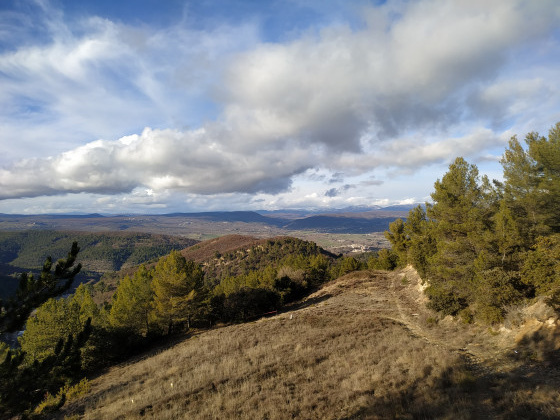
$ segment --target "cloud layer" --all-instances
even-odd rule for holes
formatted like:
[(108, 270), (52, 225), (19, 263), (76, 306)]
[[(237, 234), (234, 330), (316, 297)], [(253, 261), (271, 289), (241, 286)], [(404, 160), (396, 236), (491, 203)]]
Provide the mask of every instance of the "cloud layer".
[[(287, 42), (260, 42), (258, 21), (234, 25), (227, 21), (209, 28), (194, 28), (186, 20), (162, 29), (87, 16), (72, 25), (64, 14), (46, 2), (38, 2), (45, 41), (29, 38), (31, 23), (20, 13), (4, 14), (0, 32), (7, 35), (12, 27), (19, 27), (13, 48), (3, 47), (0, 57), (0, 102), (7, 111), (0, 114), (1, 144), (5, 154), (0, 160), (0, 200), (82, 193), (118, 195), (146, 189), (162, 196), (169, 192), (183, 194), (187, 201), (197, 196), (275, 194), (303, 191), (293, 184), (313, 168), (330, 172), (340, 185), (325, 181), (321, 199), (351, 199), (357, 184), (373, 177), (369, 189), (388, 183), (378, 178), (413, 173), (430, 165), (445, 164), (460, 154), (476, 161), (495, 155), (516, 130), (546, 129), (560, 119), (559, 83), (554, 74), (558, 67), (560, 4), (555, 1), (455, 1), (426, 0), (415, 2), (388, 1), (384, 6), (360, 6), (355, 21), (313, 27)], [(343, 177), (354, 177), (352, 186)], [(371, 199), (373, 188), (363, 198)]]

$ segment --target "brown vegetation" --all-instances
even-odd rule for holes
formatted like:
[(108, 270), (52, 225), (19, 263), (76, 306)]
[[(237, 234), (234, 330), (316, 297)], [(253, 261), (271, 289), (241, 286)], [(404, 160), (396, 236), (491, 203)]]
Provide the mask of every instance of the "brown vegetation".
[(560, 414), (559, 373), (553, 360), (558, 339), (555, 319), (541, 313), (528, 323), (523, 320), (507, 329), (490, 330), (439, 318), (425, 308), (418, 277), (412, 269), (396, 273), (376, 272), (357, 272), (331, 282), (291, 311), (247, 324), (229, 326), (195, 335), (166, 350), (114, 369), (91, 381), (92, 390), (89, 395), (66, 406), (59, 418), (74, 416), (86, 419), (151, 418), (164, 419), (187, 418), (303, 419), (414, 418), (557, 418)]
[(181, 254), (188, 260), (192, 260), (200, 263), (214, 257), (216, 253), (222, 254), (233, 251), (237, 249), (250, 247), (256, 245), (261, 242), (265, 242), (266, 240), (250, 236), (238, 235), (227, 235), (212, 239), (211, 239), (189, 247), (181, 251)]

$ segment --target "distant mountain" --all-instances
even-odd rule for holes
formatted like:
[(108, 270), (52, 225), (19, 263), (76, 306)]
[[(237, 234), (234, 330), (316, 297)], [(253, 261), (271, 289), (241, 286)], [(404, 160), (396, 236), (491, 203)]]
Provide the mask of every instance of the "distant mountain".
[(381, 232), (387, 229), (390, 222), (398, 218), (406, 218), (412, 204), (386, 207), (350, 207), (324, 211), (314, 210), (292, 209), (272, 211), (225, 211), (189, 213), (173, 213), (158, 215), (102, 215), (98, 214), (78, 215), (10, 215), (0, 214), (0, 231), (49, 230), (98, 232), (113, 232), (117, 231), (142, 232), (193, 237), (199, 239), (235, 234), (266, 237), (290, 234), (289, 230), (302, 230), (326, 233), (362, 233)]
[(349, 206), (351, 207), (339, 208), (327, 208), (305, 209), (290, 209), (268, 210), (257, 210), (256, 212), (263, 215), (273, 217), (280, 217), (284, 216), (290, 219), (298, 218), (302, 218), (315, 215), (331, 214), (354, 213), (368, 212), (383, 209), (378, 206)]
[(10, 214), (0, 213), (0, 219), (5, 218), (11, 219), (22, 218), (35, 218), (39, 217), (45, 219), (67, 219), (76, 218), (78, 219), (97, 218), (105, 217), (99, 213), (85, 214), (76, 214), (72, 213), (66, 214), (44, 214), (38, 215), (16, 214)]
[(285, 223), (282, 219), (267, 217), (262, 215), (257, 212), (249, 211), (232, 211), (230, 212), (211, 212), (189, 213), (173, 213), (160, 215), (163, 217), (182, 217), (190, 219), (201, 219), (218, 222), (233, 222), (256, 223), (270, 224), (276, 226), (281, 226)]
[(415, 204), (410, 204), (396, 205), (384, 207), (380, 210), (391, 211), (407, 211), (407, 212), (414, 208), (415, 208), (420, 205), (420, 206), (425, 207), (425, 203), (413, 203)]
[(338, 233), (359, 234), (384, 231), (388, 229), (390, 223), (394, 221), (398, 217), (380, 217), (376, 218), (356, 217), (321, 215), (317, 215), (295, 220), (284, 226), (285, 229), (294, 230), (313, 230), (324, 233)]

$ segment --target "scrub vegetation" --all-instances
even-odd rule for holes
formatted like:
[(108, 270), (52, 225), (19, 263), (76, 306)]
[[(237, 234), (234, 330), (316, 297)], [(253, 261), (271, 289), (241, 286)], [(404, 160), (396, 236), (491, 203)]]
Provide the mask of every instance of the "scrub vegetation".
[(449, 171), (433, 185), (435, 190), (431, 195), (433, 202), (411, 210), (406, 221), (399, 219), (392, 223), (386, 235), (392, 246), (392, 252), (388, 255), (395, 266), (413, 265), (428, 284), (426, 291), (431, 308), (444, 314), (457, 315), (466, 321), (477, 320), (486, 323), (498, 323), (504, 320), (510, 307), (538, 297), (546, 297), (552, 305), (558, 306), (560, 294), (560, 148), (560, 122), (545, 137), (533, 132), (526, 135), (524, 144), (515, 137), (511, 139), (502, 159), (504, 182), (490, 181), (486, 176), (480, 177), (477, 167), (458, 157), (450, 166)]
[[(554, 355), (544, 350), (554, 344), (553, 329), (547, 322), (549, 312), (540, 313), (533, 307), (527, 307), (523, 320), (532, 326), (500, 331), (440, 318), (425, 306), (419, 276), (409, 268), (401, 271), (361, 271), (348, 274), (327, 284), (298, 304), (272, 317), (205, 331), (194, 331), (187, 338), (136, 356), (132, 361), (109, 369), (106, 373), (91, 380), (91, 393), (64, 406), (58, 418), (104, 419), (179, 418), (301, 419), (470, 418), (557, 418), (560, 414), (558, 369), (551, 365)], [(534, 340), (535, 334), (541, 334), (542, 340)]]

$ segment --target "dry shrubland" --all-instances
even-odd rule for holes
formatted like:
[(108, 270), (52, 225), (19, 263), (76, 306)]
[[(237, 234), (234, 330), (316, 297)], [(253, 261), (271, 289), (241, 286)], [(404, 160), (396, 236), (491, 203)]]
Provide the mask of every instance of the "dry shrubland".
[(450, 418), (459, 419), (482, 418), (556, 418), (560, 415), (557, 372), (550, 359), (537, 360), (519, 351), (522, 340), (507, 340), (508, 335), (436, 317), (425, 309), (415, 273), (410, 271), (401, 273), (365, 272), (352, 273), (327, 285), (298, 306), (276, 316), (249, 323), (224, 327), (194, 335), (171, 347), (128, 364), (116, 367), (91, 381), (92, 389), (89, 395), (66, 406), (59, 418), (110, 419), (154, 418), (161, 419), (193, 418), (202, 419), (275, 419)]

